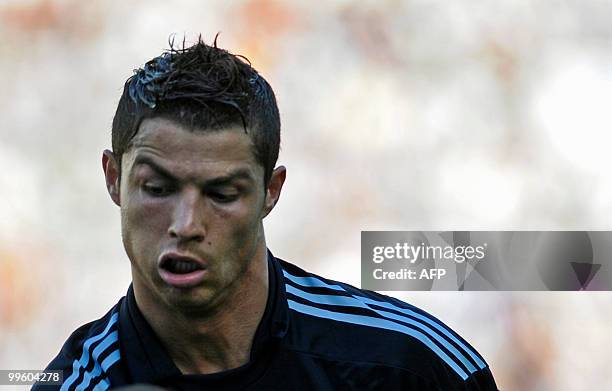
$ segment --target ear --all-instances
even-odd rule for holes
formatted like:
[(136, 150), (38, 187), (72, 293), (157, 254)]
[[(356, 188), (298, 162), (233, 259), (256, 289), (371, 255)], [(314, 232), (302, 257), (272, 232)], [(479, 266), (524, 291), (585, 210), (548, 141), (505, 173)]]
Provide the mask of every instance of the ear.
[(113, 153), (109, 150), (104, 150), (102, 157), (102, 164), (105, 177), (107, 190), (111, 198), (116, 205), (120, 206), (120, 199), (119, 180), (120, 168), (116, 159)]
[(286, 168), (283, 166), (279, 166), (273, 171), (266, 190), (266, 195), (264, 203), (263, 215), (262, 218), (267, 216), (272, 210), (278, 201), (280, 197), (281, 191), (286, 178)]

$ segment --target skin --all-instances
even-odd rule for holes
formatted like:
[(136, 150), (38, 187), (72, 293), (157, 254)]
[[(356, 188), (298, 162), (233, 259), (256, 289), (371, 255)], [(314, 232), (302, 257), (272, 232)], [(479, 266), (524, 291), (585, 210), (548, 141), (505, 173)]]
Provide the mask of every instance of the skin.
[[(266, 245), (262, 220), (272, 210), (279, 198), (287, 171), (282, 165), (274, 170), (268, 185), (264, 187), (264, 169), (255, 159), (251, 138), (241, 126), (232, 126), (219, 130), (190, 130), (172, 121), (160, 118), (152, 118), (143, 121), (127, 152), (122, 157), (121, 176), (115, 155), (109, 150), (103, 151), (102, 162), (108, 191), (112, 200), (120, 207), (123, 243), (131, 264), (133, 284), (137, 305), (182, 373), (214, 373), (247, 364), (255, 332), (264, 312), (268, 293), (268, 275)], [(170, 286), (160, 277), (159, 258), (168, 251), (187, 253), (206, 262), (206, 271), (201, 282), (190, 288)]]

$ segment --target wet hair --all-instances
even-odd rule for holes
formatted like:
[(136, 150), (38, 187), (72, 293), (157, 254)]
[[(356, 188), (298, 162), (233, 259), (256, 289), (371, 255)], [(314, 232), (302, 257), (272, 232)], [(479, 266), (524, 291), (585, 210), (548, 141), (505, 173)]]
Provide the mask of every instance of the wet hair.
[(280, 120), (274, 92), (266, 80), (254, 69), (246, 58), (217, 47), (217, 36), (212, 46), (206, 45), (199, 36), (197, 44), (186, 48), (184, 39), (181, 47), (176, 47), (173, 39), (168, 40), (170, 48), (159, 56), (149, 61), (126, 81), (112, 124), (112, 148), (120, 168), (122, 155), (129, 150), (132, 141), (144, 119), (157, 117), (171, 120), (193, 131), (209, 131), (239, 125), (249, 134), (253, 143), (255, 160), (264, 167), (264, 185), (268, 183), (278, 157), (280, 141)]

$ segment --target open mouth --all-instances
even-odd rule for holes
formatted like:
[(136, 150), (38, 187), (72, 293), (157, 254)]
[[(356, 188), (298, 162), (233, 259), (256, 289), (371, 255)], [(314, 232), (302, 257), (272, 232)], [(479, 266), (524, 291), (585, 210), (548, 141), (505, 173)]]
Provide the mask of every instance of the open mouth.
[(198, 270), (204, 270), (203, 266), (197, 262), (186, 258), (166, 257), (162, 262), (160, 266), (162, 269), (167, 271), (173, 274), (188, 274)]
[(205, 280), (207, 273), (206, 263), (190, 256), (183, 256), (174, 253), (170, 253), (163, 256), (159, 265), (159, 274), (163, 281), (169, 285), (178, 288), (189, 288), (197, 286)]

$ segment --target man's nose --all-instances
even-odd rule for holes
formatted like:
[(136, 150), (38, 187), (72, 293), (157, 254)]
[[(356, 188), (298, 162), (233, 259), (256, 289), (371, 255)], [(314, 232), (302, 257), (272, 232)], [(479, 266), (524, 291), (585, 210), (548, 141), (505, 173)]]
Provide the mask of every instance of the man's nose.
[(200, 242), (204, 240), (206, 233), (204, 218), (205, 210), (205, 204), (203, 199), (200, 195), (198, 191), (186, 191), (180, 198), (176, 204), (173, 216), (173, 221), (168, 230), (169, 235), (182, 241), (196, 241)]

